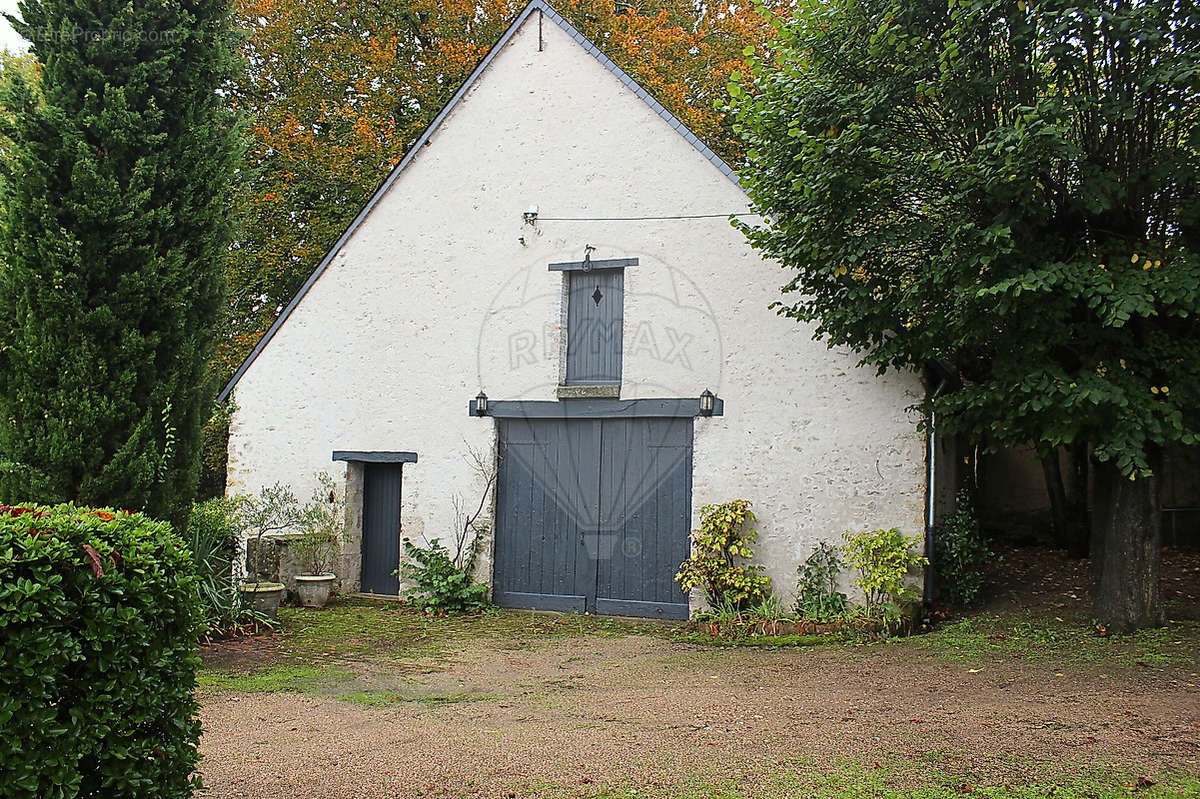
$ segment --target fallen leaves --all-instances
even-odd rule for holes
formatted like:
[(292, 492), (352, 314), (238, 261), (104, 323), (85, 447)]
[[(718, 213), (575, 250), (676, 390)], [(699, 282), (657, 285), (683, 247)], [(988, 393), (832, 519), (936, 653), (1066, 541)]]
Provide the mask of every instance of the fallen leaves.
[(83, 544), (82, 548), (89, 561), (95, 578), (101, 578), (105, 574), (100, 556), (96, 549), (88, 544)]
[(1136, 790), (1146, 790), (1156, 785), (1157, 781), (1145, 775), (1138, 777), (1135, 783), (1125, 783), (1124, 787)]

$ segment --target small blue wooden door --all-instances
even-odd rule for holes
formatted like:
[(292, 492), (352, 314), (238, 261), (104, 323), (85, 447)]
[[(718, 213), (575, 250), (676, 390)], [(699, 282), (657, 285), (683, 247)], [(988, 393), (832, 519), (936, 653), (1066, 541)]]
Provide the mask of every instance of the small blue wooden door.
[(398, 568), (400, 553), (402, 463), (366, 463), (364, 467), (363, 506), (363, 527), (360, 590), (365, 593), (396, 595), (399, 591), (399, 581), (394, 571)]

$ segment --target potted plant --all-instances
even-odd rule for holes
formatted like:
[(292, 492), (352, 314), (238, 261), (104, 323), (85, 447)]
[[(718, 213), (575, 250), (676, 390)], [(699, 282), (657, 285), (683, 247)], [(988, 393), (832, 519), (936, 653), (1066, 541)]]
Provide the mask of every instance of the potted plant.
[(256, 542), (254, 558), (250, 558), (247, 546), (247, 568), (251, 572), (239, 587), (242, 597), (257, 611), (272, 619), (278, 618), (278, 609), (284, 593), (284, 585), (278, 582), (262, 580), (263, 562), (262, 541), (265, 536), (290, 530), (296, 523), (299, 517), (298, 502), (290, 488), (280, 483), (262, 488), (257, 495), (239, 497), (236, 502), (236, 516), (242, 531), (248, 539), (252, 536)]
[(297, 524), (300, 533), (290, 541), (291, 548), (300, 561), (304, 571), (296, 577), (296, 589), (301, 605), (312, 608), (323, 608), (327, 603), (336, 578), (332, 568), (338, 554), (345, 527), (345, 499), (339, 497), (335, 481), (327, 472), (317, 474), (318, 485), (311, 500), (300, 512)]

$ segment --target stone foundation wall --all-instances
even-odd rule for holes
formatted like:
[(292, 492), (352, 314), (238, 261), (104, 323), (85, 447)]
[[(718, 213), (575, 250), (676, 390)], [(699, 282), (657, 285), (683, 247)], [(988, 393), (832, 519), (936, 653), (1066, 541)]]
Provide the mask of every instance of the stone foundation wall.
[[(245, 566), (248, 574), (264, 582), (279, 582), (284, 585), (289, 598), (294, 598), (296, 591), (296, 577), (304, 572), (302, 565), (289, 545), (289, 536), (271, 536), (259, 540), (251, 539), (247, 542)], [(339, 578), (335, 583), (335, 592), (345, 594), (358, 592), (360, 556), (356, 549), (353, 556), (344, 553), (335, 561), (334, 572)]]

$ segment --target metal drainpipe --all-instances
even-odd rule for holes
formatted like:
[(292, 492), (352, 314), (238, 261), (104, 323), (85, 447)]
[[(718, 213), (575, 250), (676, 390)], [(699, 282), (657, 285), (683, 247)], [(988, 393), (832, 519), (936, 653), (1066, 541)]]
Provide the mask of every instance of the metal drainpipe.
[(936, 436), (936, 416), (932, 403), (940, 394), (948, 380), (943, 376), (930, 397), (929, 426), (927, 440), (926, 513), (924, 554), (929, 563), (925, 566), (923, 602), (927, 607), (932, 603), (933, 593), (933, 571), (932, 562), (933, 558), (934, 498)]

